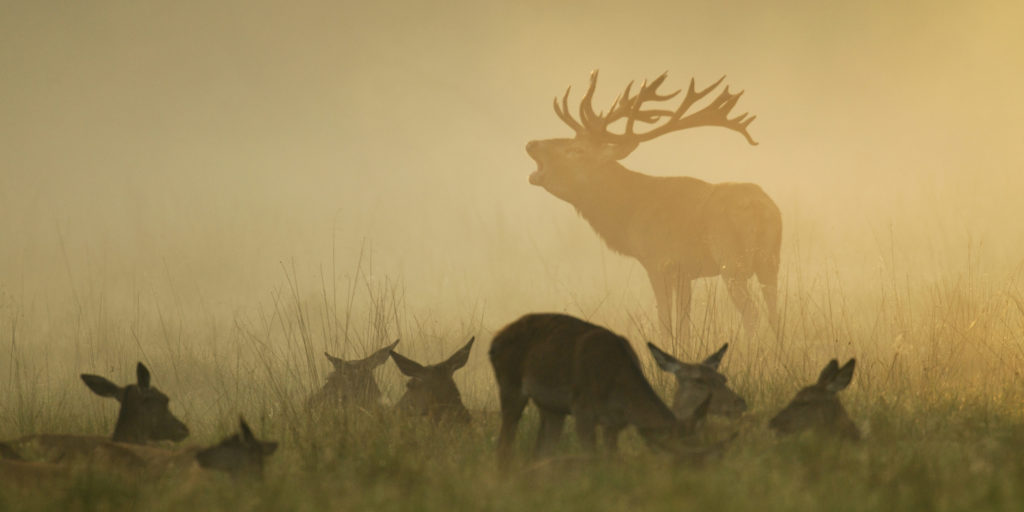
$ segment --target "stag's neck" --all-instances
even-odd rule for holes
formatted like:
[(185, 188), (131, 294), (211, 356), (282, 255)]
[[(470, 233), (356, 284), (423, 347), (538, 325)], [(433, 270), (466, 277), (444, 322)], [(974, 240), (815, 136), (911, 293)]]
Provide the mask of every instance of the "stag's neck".
[(661, 209), (665, 202), (671, 202), (672, 211), (684, 214), (671, 220), (678, 226), (686, 224), (686, 205), (693, 205), (692, 215), (696, 215), (697, 206), (706, 195), (709, 184), (698, 179), (687, 177), (656, 177), (629, 170), (615, 161), (595, 174), (597, 178), (566, 199), (592, 227), (611, 249), (626, 255), (643, 259), (647, 251), (643, 240), (635, 237), (635, 223), (643, 221), (640, 217), (653, 209)]

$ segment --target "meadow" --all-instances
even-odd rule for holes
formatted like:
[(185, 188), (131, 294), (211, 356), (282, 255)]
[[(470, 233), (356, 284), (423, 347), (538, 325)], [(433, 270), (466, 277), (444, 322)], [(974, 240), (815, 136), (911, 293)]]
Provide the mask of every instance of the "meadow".
[[(1024, 501), (1024, 464), (1018, 454), (1024, 446), (1023, 388), (1019, 385), (1024, 318), (1019, 274), (980, 271), (977, 252), (960, 267), (931, 275), (926, 264), (884, 274), (886, 261), (872, 279), (822, 266), (819, 274), (806, 275), (791, 257), (784, 264), (783, 326), (777, 335), (764, 326), (752, 341), (740, 335), (738, 317), (714, 280), (698, 288), (691, 346), (682, 346), (658, 333), (650, 303), (604, 306), (596, 319), (629, 336), (656, 388), (667, 401), (675, 384), (642, 349), (644, 339), (658, 341), (685, 360), (699, 359), (726, 340), (732, 344), (721, 369), (752, 409), (737, 422), (712, 418), (701, 433), (708, 441), (737, 434), (721, 455), (702, 462), (680, 461), (650, 449), (629, 429), (618, 455), (583, 460), (573, 432), (564, 437), (559, 456), (545, 463), (528, 460), (538, 419), (530, 407), (520, 430), (517, 469), (506, 478), (497, 473), (494, 449), (499, 423), (496, 386), (485, 354), (492, 334), (505, 323), (479, 313), (438, 322), (422, 320), (406, 299), (400, 282), (371, 276), (361, 260), (347, 270), (305, 280), (289, 267), (265, 304), (223, 317), (181, 304), (138, 301), (126, 307), (79, 290), (63, 304), (25, 305), (7, 293), (2, 311), (7, 359), (0, 369), (0, 439), (41, 432), (110, 434), (116, 406), (91, 394), (79, 380), (78, 373), (98, 373), (118, 382), (130, 381), (136, 360), (143, 360), (153, 372), (153, 383), (171, 397), (171, 407), (193, 430), (186, 443), (209, 444), (233, 430), (238, 413), (244, 414), (260, 438), (279, 441), (282, 447), (269, 459), (263, 481), (237, 481), (216, 473), (196, 485), (173, 474), (146, 480), (83, 466), (66, 482), (27, 488), (0, 484), (2, 510), (282, 510), (625, 510), (796, 510), (819, 509), (850, 510), (1017, 510)], [(320, 386), (329, 368), (322, 351), (355, 360), (399, 337), (399, 350), (422, 362), (440, 361), (472, 335), (479, 337), (469, 364), (455, 376), (474, 421), (471, 427), (436, 429), (427, 423), (394, 416), (372, 417), (358, 411), (313, 416), (304, 408), (304, 400)], [(765, 424), (832, 357), (859, 360), (852, 386), (839, 395), (865, 439), (853, 444), (811, 434), (778, 439)], [(404, 379), (389, 361), (376, 376), (391, 403), (402, 393)]]

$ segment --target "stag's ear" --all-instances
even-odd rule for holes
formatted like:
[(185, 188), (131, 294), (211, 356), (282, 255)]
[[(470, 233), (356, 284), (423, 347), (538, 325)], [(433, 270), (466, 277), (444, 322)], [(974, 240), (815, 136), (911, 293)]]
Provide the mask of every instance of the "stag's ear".
[(139, 388), (144, 389), (149, 388), (150, 384), (150, 372), (142, 362), (138, 362), (137, 367), (137, 384)]
[(100, 396), (114, 398), (120, 402), (123, 399), (124, 389), (105, 378), (100, 376), (89, 374), (81, 374), (81, 378), (87, 386), (91, 390), (96, 394)]
[(838, 362), (836, 359), (832, 359), (823, 369), (819, 375), (817, 383), (819, 385), (826, 385), (832, 381), (839, 369)]
[(728, 343), (725, 343), (718, 351), (711, 355), (702, 362), (703, 365), (711, 368), (717, 370), (728, 348)]
[(371, 368), (375, 368), (386, 362), (391, 352), (400, 341), (396, 339), (393, 343), (375, 352), (368, 357), (362, 360), (361, 363)]
[(414, 361), (391, 350), (390, 355), (401, 372), (407, 376), (412, 377), (417, 377), (423, 374), (425, 370), (425, 367)]
[(846, 388), (852, 380), (855, 367), (855, 359), (850, 359), (844, 366), (838, 369), (830, 382), (826, 385), (826, 389), (831, 392), (837, 392)]
[(450, 373), (453, 373), (467, 364), (471, 349), (476, 337), (471, 337), (471, 339), (460, 349), (438, 366), (442, 367)]
[(638, 144), (637, 143), (627, 144), (621, 144), (605, 143), (600, 145), (599, 153), (602, 158), (615, 161), (623, 159), (632, 153), (636, 148)]

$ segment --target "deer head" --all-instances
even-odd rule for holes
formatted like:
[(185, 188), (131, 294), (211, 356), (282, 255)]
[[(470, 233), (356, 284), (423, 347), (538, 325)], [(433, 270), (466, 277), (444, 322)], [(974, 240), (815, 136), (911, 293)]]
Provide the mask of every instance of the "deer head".
[(256, 438), (244, 419), (240, 417), (239, 427), (239, 433), (226, 438), (216, 445), (197, 452), (195, 456), (196, 460), (201, 467), (223, 471), (227, 472), (233, 476), (241, 476), (245, 475), (258, 477), (262, 475), (264, 459), (276, 451), (278, 444), (274, 442), (260, 440)]
[[(692, 106), (724, 82), (724, 76), (709, 87), (698, 91), (692, 78), (686, 95), (676, 109), (646, 108), (643, 103), (667, 101), (677, 96), (681, 90), (662, 95), (657, 91), (668, 76), (664, 73), (649, 83), (645, 80), (636, 93), (632, 93), (633, 81), (618, 96), (606, 112), (595, 112), (592, 103), (598, 76), (596, 69), (591, 74), (589, 87), (579, 105), (578, 120), (572, 116), (568, 103), (571, 86), (560, 100), (555, 98), (554, 109), (557, 116), (576, 133), (576, 137), (530, 141), (526, 147), (528, 153), (539, 165), (529, 178), (531, 184), (542, 186), (555, 196), (572, 203), (593, 184), (602, 183), (607, 174), (622, 169), (618, 162), (633, 152), (641, 143), (671, 132), (704, 126), (719, 126), (741, 133), (751, 145), (757, 145), (746, 129), (756, 117), (745, 113), (732, 118), (727, 117), (743, 93), (730, 93), (727, 86), (712, 102), (700, 109), (688, 114)], [(667, 118), (664, 123), (645, 132), (637, 132), (637, 123), (650, 125), (658, 123)], [(625, 124), (622, 133), (613, 133), (608, 128), (621, 119)]]
[(744, 399), (728, 387), (726, 377), (717, 371), (729, 344), (724, 344), (719, 350), (699, 364), (690, 364), (682, 362), (660, 349), (652, 343), (648, 343), (648, 347), (658, 365), (661, 369), (674, 375), (677, 382), (677, 386), (672, 405), (673, 413), (680, 418), (691, 417), (701, 404), (710, 397), (709, 410), (710, 414), (732, 417), (738, 416), (747, 410), (747, 405)]
[(352, 404), (369, 408), (380, 404), (381, 392), (372, 372), (387, 360), (391, 351), (400, 342), (397, 340), (391, 344), (375, 352), (370, 356), (360, 360), (348, 361), (335, 357), (325, 352), (326, 357), (333, 367), (333, 371), (329, 375), (323, 388), (311, 397), (306, 404), (309, 408), (332, 402), (341, 405)]
[(453, 379), (454, 372), (463, 367), (467, 362), (475, 336), (464, 346), (443, 362), (428, 366), (422, 365), (393, 351), (389, 353), (401, 372), (411, 378), (407, 384), (407, 390), (396, 405), (398, 410), (411, 415), (420, 416), (427, 416), (436, 421), (453, 421), (467, 424), (470, 420), (470, 415), (461, 400), (461, 396)]
[(769, 427), (781, 434), (789, 434), (809, 430), (813, 430), (854, 440), (860, 440), (860, 432), (848, 415), (836, 394), (850, 385), (855, 367), (855, 359), (851, 359), (840, 368), (837, 360), (833, 359), (822, 370), (816, 383), (800, 390), (792, 401), (770, 421)]
[(169, 398), (158, 389), (150, 385), (150, 372), (140, 361), (137, 365), (137, 382), (123, 387), (117, 385), (103, 377), (89, 374), (81, 374), (82, 381), (97, 395), (116, 399), (121, 405), (113, 436), (113, 441), (141, 444), (149, 441), (163, 440), (180, 441), (189, 435), (188, 428), (169, 411)]

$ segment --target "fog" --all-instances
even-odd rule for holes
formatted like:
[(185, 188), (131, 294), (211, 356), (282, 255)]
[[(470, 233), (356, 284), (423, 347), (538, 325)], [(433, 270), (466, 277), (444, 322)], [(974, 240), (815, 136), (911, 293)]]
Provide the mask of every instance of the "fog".
[(783, 276), (834, 272), (859, 282), (889, 271), (927, 280), (969, 266), (1009, 277), (1024, 259), (1020, 198), (1024, 185), (1024, 133), (1022, 4), (1013, 2), (527, 2), (175, 2), (6, 2), (0, 25), (0, 306), (34, 311), (101, 297), (112, 306), (172, 298), (179, 308), (229, 316), (256, 309), (281, 284), (293, 279), (313, 295), (326, 283), (363, 279), (395, 288), (421, 323), (479, 319), (491, 329), (528, 310), (560, 310), (591, 317), (624, 307), (653, 314), (653, 300), (639, 264), (609, 252), (572, 207), (526, 181), (535, 164), (523, 150), (527, 140), (572, 135), (551, 111), (551, 99), (572, 84), (577, 102), (591, 69), (601, 69), (597, 103), (603, 106), (629, 81), (669, 71), (668, 88), (708, 84), (724, 74), (733, 90), (746, 90), (736, 110), (759, 116), (750, 128), (758, 147), (723, 129), (691, 130), (646, 143), (624, 162), (628, 168), (655, 175), (689, 175), (709, 181), (756, 181), (776, 200), (784, 214)]

